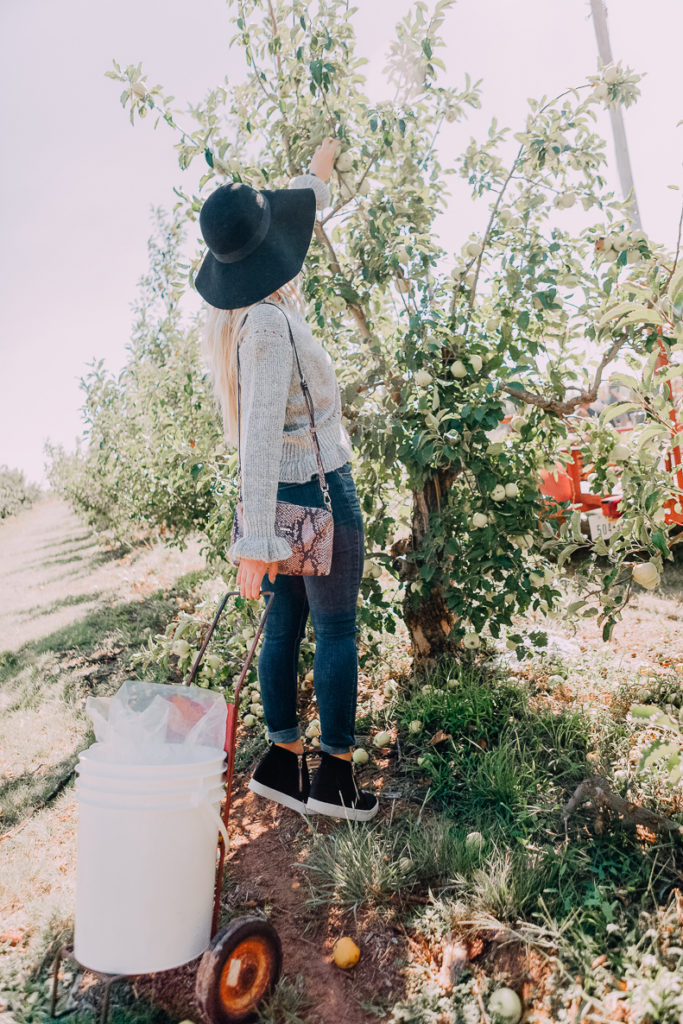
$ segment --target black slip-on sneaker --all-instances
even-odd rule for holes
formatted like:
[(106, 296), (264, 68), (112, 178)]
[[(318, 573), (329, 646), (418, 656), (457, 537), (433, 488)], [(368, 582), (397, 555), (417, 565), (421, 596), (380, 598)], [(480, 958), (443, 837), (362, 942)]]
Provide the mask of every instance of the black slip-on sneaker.
[(257, 766), (247, 787), (258, 795), (262, 796), (288, 807), (303, 814), (307, 813), (307, 800), (310, 788), (309, 774), (305, 754), (297, 754), (273, 743)]
[(320, 765), (312, 780), (307, 805), (308, 813), (318, 813), (337, 818), (358, 821), (369, 821), (379, 811), (379, 801), (373, 794), (358, 789), (353, 763), (322, 751)]

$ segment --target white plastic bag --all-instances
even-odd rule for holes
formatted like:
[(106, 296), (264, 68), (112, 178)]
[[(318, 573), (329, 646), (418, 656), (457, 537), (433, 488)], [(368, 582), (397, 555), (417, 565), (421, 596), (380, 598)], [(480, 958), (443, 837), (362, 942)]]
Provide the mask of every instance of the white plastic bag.
[(223, 749), (225, 742), (227, 707), (225, 700), (220, 694), (195, 686), (155, 684), (136, 680), (126, 680), (113, 698), (87, 697), (86, 712), (92, 721), (97, 741), (106, 746), (109, 760), (124, 763), (156, 763), (177, 762), (185, 749), (198, 746)]

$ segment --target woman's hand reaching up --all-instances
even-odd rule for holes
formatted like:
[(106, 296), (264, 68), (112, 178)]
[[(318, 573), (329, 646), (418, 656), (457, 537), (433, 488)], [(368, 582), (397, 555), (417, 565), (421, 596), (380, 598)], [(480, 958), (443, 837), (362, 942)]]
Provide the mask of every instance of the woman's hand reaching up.
[(338, 150), (341, 145), (341, 140), (331, 137), (327, 137), (323, 141), (317, 148), (311, 160), (309, 167), (310, 171), (315, 174), (322, 180), (327, 182), (330, 176)]
[(260, 583), (267, 572), (271, 584), (276, 580), (278, 561), (267, 563), (263, 561), (252, 559), (240, 558), (237, 575), (237, 584), (243, 597), (249, 599), (258, 599), (260, 595)]

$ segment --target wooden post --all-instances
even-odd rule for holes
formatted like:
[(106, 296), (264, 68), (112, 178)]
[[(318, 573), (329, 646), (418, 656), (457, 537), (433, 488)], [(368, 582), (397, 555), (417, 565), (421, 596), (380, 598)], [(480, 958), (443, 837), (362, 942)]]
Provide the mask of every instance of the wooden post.
[[(615, 146), (617, 164), (621, 187), (624, 199), (628, 201), (633, 227), (637, 229), (643, 229), (634, 185), (621, 106), (610, 106), (609, 111)], [(604, 68), (613, 62), (607, 24), (607, 12), (604, 0), (590, 0), (599, 53)]]

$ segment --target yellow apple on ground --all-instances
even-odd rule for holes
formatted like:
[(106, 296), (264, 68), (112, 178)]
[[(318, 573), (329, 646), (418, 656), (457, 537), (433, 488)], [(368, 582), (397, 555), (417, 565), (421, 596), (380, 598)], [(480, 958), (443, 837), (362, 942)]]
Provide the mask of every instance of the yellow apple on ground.
[(350, 937), (345, 936), (336, 941), (333, 948), (333, 958), (336, 965), (343, 969), (348, 969), (354, 966), (358, 961), (360, 957), (360, 949)]

